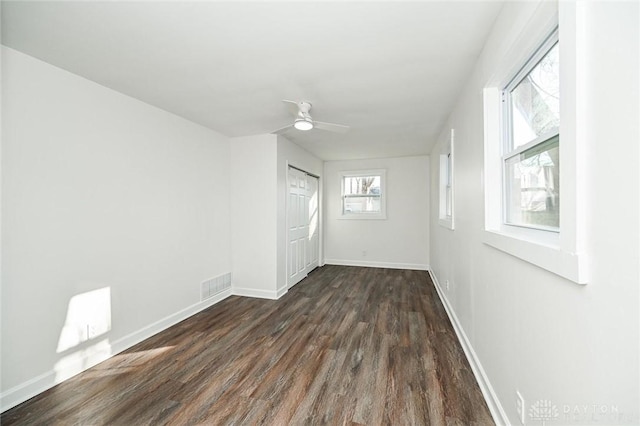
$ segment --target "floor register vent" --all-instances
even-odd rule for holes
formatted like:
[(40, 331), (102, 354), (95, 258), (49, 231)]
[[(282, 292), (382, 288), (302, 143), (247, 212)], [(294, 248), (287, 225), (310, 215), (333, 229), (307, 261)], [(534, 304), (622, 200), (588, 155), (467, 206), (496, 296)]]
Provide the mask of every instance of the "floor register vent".
[(201, 301), (208, 299), (222, 292), (223, 291), (231, 288), (231, 273), (227, 273), (222, 275), (208, 279), (201, 283)]

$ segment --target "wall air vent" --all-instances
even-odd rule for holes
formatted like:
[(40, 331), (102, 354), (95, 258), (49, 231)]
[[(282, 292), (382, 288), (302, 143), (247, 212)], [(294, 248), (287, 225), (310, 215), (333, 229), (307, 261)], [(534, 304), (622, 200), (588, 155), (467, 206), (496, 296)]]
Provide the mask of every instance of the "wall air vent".
[(226, 290), (231, 288), (231, 273), (227, 273), (222, 275), (203, 281), (200, 288), (201, 296), (201, 301), (208, 299)]

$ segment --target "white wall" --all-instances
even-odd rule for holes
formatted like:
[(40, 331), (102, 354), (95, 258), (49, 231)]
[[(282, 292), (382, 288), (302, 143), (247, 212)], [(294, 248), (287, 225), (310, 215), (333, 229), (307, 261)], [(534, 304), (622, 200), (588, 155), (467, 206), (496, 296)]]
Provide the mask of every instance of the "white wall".
[[(277, 135), (257, 135), (231, 139), (231, 195), (230, 200), (231, 212), (233, 283), (235, 293), (253, 297), (276, 298), (276, 271), (277, 257), (276, 248), (277, 192), (276, 188), (277, 176)], [(220, 200), (222, 204), (228, 200)]]
[[(443, 292), (472, 347), (511, 424), (519, 424), (514, 394), (518, 389), (525, 398), (527, 424), (541, 424), (529, 418), (529, 407), (539, 400), (549, 400), (557, 407), (559, 418), (553, 420), (554, 424), (637, 424), (639, 405), (639, 293), (640, 271), (638, 174), (639, 106), (638, 70), (639, 8), (637, 2), (582, 2), (585, 27), (578, 37), (586, 63), (579, 71), (585, 80), (583, 92), (586, 112), (584, 139), (578, 141), (587, 153), (589, 195), (584, 209), (579, 212), (588, 224), (585, 237), (590, 282), (583, 287), (482, 243), (484, 223), (483, 89), (498, 64), (505, 45), (519, 38), (521, 30), (536, 11), (537, 4), (513, 2), (506, 4), (467, 87), (463, 91), (433, 153), (439, 153), (451, 127), (456, 130), (455, 161), (455, 232), (438, 225), (438, 201), (437, 197), (438, 155), (432, 155), (431, 230), (431, 266), (442, 288), (446, 279), (451, 287)], [(569, 13), (560, 17), (560, 44), (564, 21), (576, 18)], [(606, 409), (614, 414), (604, 415), (601, 411)]]
[[(278, 195), (277, 200), (278, 205), (277, 224), (277, 291), (279, 295), (285, 293), (287, 286), (287, 230), (286, 203), (288, 191), (288, 187), (287, 178), (289, 165), (296, 167), (319, 177), (319, 211), (322, 212), (323, 202), (323, 161), (280, 135), (277, 144), (277, 191)], [(323, 265), (322, 256), (322, 228), (324, 219), (321, 214), (319, 232), (320, 248), (319, 252), (320, 254), (319, 265)]]
[[(324, 212), (325, 216), (324, 229), (324, 257), (326, 263), (367, 266), (418, 269), (428, 269), (429, 259), (429, 157), (425, 156), (324, 162)], [(386, 220), (371, 220), (341, 219), (341, 181), (340, 172), (363, 170), (369, 169), (386, 169)]]
[[(210, 130), (7, 48), (2, 51), (2, 143), (2, 404), (4, 408), (109, 354), (153, 333), (159, 327), (203, 309), (199, 289), (201, 281), (230, 271), (229, 190), (229, 140)], [(60, 338), (65, 322), (73, 316), (91, 315), (73, 312), (71, 300), (98, 289), (102, 304), (111, 308), (95, 321), (110, 322), (107, 332), (70, 348), (60, 350)], [(85, 332), (81, 323), (77, 334)]]

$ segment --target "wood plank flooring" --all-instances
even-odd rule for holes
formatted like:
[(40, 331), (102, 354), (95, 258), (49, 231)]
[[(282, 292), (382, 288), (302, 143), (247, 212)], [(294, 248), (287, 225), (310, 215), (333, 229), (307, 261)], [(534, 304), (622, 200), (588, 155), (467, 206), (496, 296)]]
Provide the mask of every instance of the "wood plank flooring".
[(2, 425), (80, 424), (109, 425), (327, 424), (406, 425), (488, 425), (493, 423), (479, 388), (427, 272), (327, 265), (314, 271), (278, 301), (231, 297), (71, 379), (2, 414)]

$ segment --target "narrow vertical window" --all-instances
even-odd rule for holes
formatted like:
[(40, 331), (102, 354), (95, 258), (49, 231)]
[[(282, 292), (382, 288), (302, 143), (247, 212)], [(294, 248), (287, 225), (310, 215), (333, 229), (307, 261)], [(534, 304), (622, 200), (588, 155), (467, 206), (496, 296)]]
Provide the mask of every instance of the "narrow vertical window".
[[(586, 25), (585, 18), (578, 13), (575, 5), (561, 3), (560, 9), (564, 10), (566, 39), (559, 39), (559, 16), (551, 11), (541, 12), (540, 22), (535, 20), (526, 25), (493, 71), (494, 75), (483, 90), (484, 136), (484, 168), (481, 178), (484, 184), (485, 227), (482, 237), (485, 244), (579, 284), (588, 283), (588, 264), (584, 235), (586, 223), (580, 211), (589, 193), (588, 185), (581, 178), (588, 169), (584, 161), (585, 149), (581, 141), (584, 136), (581, 128), (590, 117), (584, 110), (584, 96), (580, 91), (580, 82), (589, 71), (583, 65), (587, 60), (585, 52), (578, 48), (574, 32)], [(531, 44), (532, 40), (539, 40), (536, 47)], [(521, 55), (531, 51), (528, 58)]]
[(439, 200), (439, 222), (441, 226), (454, 230), (454, 129), (451, 129), (449, 139), (444, 145), (441, 151), (440, 158)]
[(452, 215), (452, 169), (451, 171), (452, 165), (452, 157), (450, 151), (447, 155), (446, 180), (446, 207), (445, 214), (449, 219)]

